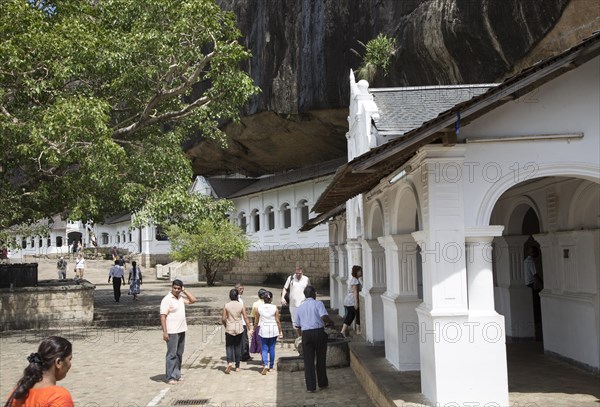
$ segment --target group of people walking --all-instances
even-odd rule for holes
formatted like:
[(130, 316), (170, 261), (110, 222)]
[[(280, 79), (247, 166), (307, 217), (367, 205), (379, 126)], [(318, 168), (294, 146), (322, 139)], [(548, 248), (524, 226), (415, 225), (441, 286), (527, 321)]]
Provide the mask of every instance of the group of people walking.
[[(115, 302), (120, 302), (121, 292), (121, 286), (126, 284), (125, 283), (126, 263), (122, 255), (119, 259), (114, 260), (114, 264), (109, 271), (108, 282), (110, 284), (112, 278), (113, 291)], [(136, 261), (131, 262), (131, 269), (129, 270), (128, 279), (129, 289), (128, 294), (133, 296), (133, 301), (138, 300), (137, 296), (140, 294), (142, 281), (142, 273)]]
[[(225, 329), (225, 350), (227, 362), (224, 373), (240, 372), (240, 362), (251, 359), (250, 350), (261, 354), (262, 364), (261, 374), (265, 375), (274, 368), (276, 343), (283, 335), (279, 308), (273, 304), (273, 292), (263, 289), (258, 290), (258, 299), (254, 304), (249, 318), (242, 297), (245, 287), (241, 284), (238, 284), (228, 292), (229, 301), (222, 307), (221, 321)], [(316, 300), (316, 289), (311, 285), (308, 277), (304, 276), (302, 267), (296, 267), (294, 274), (287, 278), (281, 296), (281, 305), (289, 306), (293, 325), (298, 336), (302, 336), (302, 342), (307, 392), (315, 392), (317, 387), (325, 389), (328, 385), (326, 369), (327, 337), (325, 327), (333, 325), (323, 303)], [(197, 298), (184, 289), (183, 282), (177, 278), (172, 284), (171, 292), (163, 298), (160, 309), (163, 338), (167, 342), (166, 371), (167, 384), (177, 384), (181, 379), (181, 364), (187, 327), (185, 316), (185, 305), (195, 303)], [(358, 295), (361, 286), (362, 268), (355, 265), (352, 270), (352, 278), (349, 283), (348, 293), (344, 301), (346, 315), (341, 333), (346, 337), (350, 326), (356, 318), (356, 331), (360, 332)]]
[[(279, 308), (273, 304), (273, 292), (260, 288), (249, 319), (242, 298), (244, 286), (238, 283), (229, 293), (229, 301), (223, 306), (221, 318), (225, 329), (227, 365), (225, 369), (226, 374), (240, 371), (240, 361), (251, 360), (248, 336), (252, 336), (251, 350), (261, 354), (262, 364), (261, 374), (265, 375), (274, 369), (276, 342), (283, 337)], [(321, 301), (316, 300), (317, 292), (303, 272), (302, 267), (297, 267), (294, 274), (287, 279), (281, 297), (282, 306), (289, 304), (292, 322), (298, 336), (302, 337), (306, 391), (311, 393), (329, 386), (326, 369), (327, 337), (324, 327), (330, 327), (334, 324)], [(69, 391), (55, 384), (66, 376), (71, 366), (72, 344), (64, 338), (52, 335), (41, 342), (37, 351), (27, 358), (29, 363), (4, 407), (17, 407), (33, 405), (72, 407), (74, 403)], [(170, 292), (162, 299), (160, 306), (160, 321), (164, 340), (167, 346), (166, 359), (166, 378), (168, 384), (176, 384), (182, 380), (181, 370), (187, 327), (185, 305), (196, 303), (197, 298), (185, 288), (181, 280), (175, 279), (172, 283)], [(362, 284), (362, 268), (354, 265), (348, 287), (348, 293), (343, 302), (347, 312), (341, 332), (347, 336), (350, 324), (356, 319), (356, 329), (359, 333), (358, 293)], [(118, 258), (109, 273), (109, 283), (112, 278), (116, 302), (120, 297), (120, 288), (124, 283), (125, 268)], [(142, 273), (135, 261), (132, 265), (129, 275), (130, 292), (136, 299), (142, 280)], [(61, 264), (59, 271), (67, 266)]]

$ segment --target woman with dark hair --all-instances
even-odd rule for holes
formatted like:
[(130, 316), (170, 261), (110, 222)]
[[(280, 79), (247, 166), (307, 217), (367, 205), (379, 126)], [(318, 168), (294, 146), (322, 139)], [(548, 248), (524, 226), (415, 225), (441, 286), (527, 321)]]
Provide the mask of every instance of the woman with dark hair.
[(136, 261), (132, 261), (132, 267), (129, 273), (128, 284), (129, 282), (130, 287), (129, 291), (129, 295), (133, 295), (133, 300), (137, 300), (137, 295), (139, 295), (141, 290), (142, 279), (142, 275), (141, 270), (137, 265)]
[(362, 276), (362, 266), (354, 265), (351, 273), (352, 277), (348, 282), (348, 291), (343, 303), (346, 312), (343, 325), (341, 331), (342, 334), (345, 338), (348, 334), (349, 327), (356, 318), (355, 326), (356, 334), (361, 335), (360, 326), (359, 297), (359, 293), (361, 289), (361, 284), (360, 280)]
[(277, 338), (283, 338), (283, 333), (279, 316), (279, 312), (276, 306), (271, 303), (273, 296), (272, 292), (268, 291), (263, 294), (264, 304), (260, 305), (257, 311), (257, 315), (259, 334), (261, 338), (263, 368), (261, 374), (264, 375), (274, 367), (275, 355), (275, 349)]
[(264, 304), (263, 296), (268, 291), (261, 287), (258, 292), (258, 300), (253, 303), (250, 318), (255, 327), (251, 338), (250, 349), (249, 348), (250, 353), (262, 353), (262, 344), (261, 339), (259, 333), (258, 321), (258, 317), (257, 310), (260, 305)]
[(68, 390), (62, 387), (57, 386), (56, 382), (65, 378), (71, 366), (72, 352), (72, 344), (64, 338), (56, 336), (51, 336), (41, 341), (37, 353), (31, 353), (28, 358), (29, 365), (25, 368), (22, 376), (6, 403), (5, 407), (35, 406), (44, 407), (73, 407), (74, 403)]
[[(229, 297), (230, 301), (224, 305), (222, 313), (222, 322), (225, 326), (226, 348), (227, 361), (228, 365), (224, 373), (229, 374), (235, 362), (235, 371), (239, 372), (240, 368), (242, 336), (244, 332), (244, 326), (242, 322), (242, 317), (249, 328), (250, 326), (243, 303), (239, 302), (239, 294), (237, 288), (232, 288), (229, 293)], [(253, 332), (251, 328), (249, 332), (251, 336)]]

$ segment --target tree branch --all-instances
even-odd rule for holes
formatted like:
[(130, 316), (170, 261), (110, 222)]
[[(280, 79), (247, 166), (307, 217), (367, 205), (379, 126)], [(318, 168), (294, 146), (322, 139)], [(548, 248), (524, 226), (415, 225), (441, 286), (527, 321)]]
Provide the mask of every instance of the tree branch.
[[(183, 94), (195, 84), (209, 61), (216, 55), (217, 45), (216, 39), (212, 35), (215, 46), (213, 51), (207, 54), (196, 64), (192, 68), (192, 72), (187, 78), (183, 75), (181, 84), (171, 89), (159, 91), (149, 100), (139, 117), (135, 122), (125, 127), (120, 127), (131, 120), (135, 120), (138, 115), (135, 115), (121, 122), (113, 127), (113, 138), (119, 138), (125, 135), (133, 133), (141, 129), (166, 120), (182, 118), (191, 114), (192, 110), (208, 103), (209, 101), (207, 97), (200, 98), (179, 111), (173, 111), (155, 115), (152, 113), (161, 102), (174, 98)], [(166, 79), (174, 74), (178, 65), (173, 63), (165, 75)], [(234, 44), (238, 41), (232, 41), (230, 45)]]
[(8, 118), (13, 119), (13, 121), (16, 121), (16, 119), (12, 117), (12, 115), (8, 112), (4, 106), (0, 105), (0, 113), (4, 116)]

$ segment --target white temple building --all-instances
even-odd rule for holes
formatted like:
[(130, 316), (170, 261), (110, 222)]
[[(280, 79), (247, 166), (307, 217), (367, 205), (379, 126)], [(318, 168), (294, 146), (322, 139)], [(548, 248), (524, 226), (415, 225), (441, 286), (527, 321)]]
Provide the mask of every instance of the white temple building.
[[(280, 273), (284, 276), (292, 272), (296, 263), (304, 265), (310, 271), (312, 279), (320, 285), (328, 283), (329, 263), (329, 241), (327, 225), (322, 225), (304, 234), (297, 230), (308, 220), (310, 211), (317, 199), (332, 179), (336, 169), (347, 160), (342, 158), (279, 173), (253, 178), (240, 176), (220, 177), (196, 177), (190, 188), (190, 192), (230, 199), (236, 208), (229, 216), (231, 222), (238, 225), (244, 230), (251, 241), (249, 261), (243, 263), (237, 267), (244, 270), (248, 282), (261, 282), (270, 273)], [(140, 228), (132, 228), (132, 214), (108, 217), (104, 222), (92, 225), (81, 222), (67, 222), (55, 217), (48, 236), (16, 236), (22, 248), (13, 253), (11, 261), (16, 262), (23, 261), (24, 256), (55, 256), (72, 254), (73, 242), (81, 242), (85, 252), (89, 252), (95, 239), (98, 247), (103, 248), (117, 247), (120, 252), (132, 254), (144, 267), (170, 263), (170, 245), (167, 237), (160, 226), (150, 225)]]
[[(400, 371), (420, 370), (422, 393), (435, 405), (509, 405), (506, 342), (513, 340), (541, 340), (546, 353), (599, 373), (600, 364), (600, 32), (577, 45), (556, 56), (540, 62), (497, 85), (445, 86), (416, 88), (370, 89), (367, 82), (350, 79), (351, 92), (348, 134), (348, 158), (313, 208), (318, 215), (303, 226), (304, 231), (328, 221), (332, 260), (330, 274), (332, 306), (341, 312), (349, 270), (353, 264), (363, 265), (364, 285), (361, 295), (362, 322), (366, 341), (384, 346), (386, 359)], [(544, 280), (539, 320), (534, 316), (532, 288), (525, 286), (523, 263), (529, 245), (541, 248), (536, 268)]]

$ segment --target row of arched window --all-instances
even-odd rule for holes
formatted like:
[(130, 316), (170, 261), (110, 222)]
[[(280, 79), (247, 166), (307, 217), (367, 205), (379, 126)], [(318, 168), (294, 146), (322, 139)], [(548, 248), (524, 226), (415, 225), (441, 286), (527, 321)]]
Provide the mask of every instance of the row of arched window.
[(123, 232), (117, 232), (114, 238), (114, 241), (111, 242), (111, 239), (109, 233), (105, 232), (104, 231), (101, 235), (101, 240), (100, 244), (105, 245), (111, 244), (114, 243), (121, 243), (132, 242), (132, 234), (130, 230), (126, 235), (126, 231), (121, 231)]
[(274, 206), (267, 206), (262, 213), (256, 208), (251, 210), (249, 216), (243, 211), (238, 214), (235, 220), (242, 230), (248, 233), (256, 233), (262, 230), (271, 231), (277, 229), (288, 229), (292, 227), (293, 223), (293, 209), (296, 209), (298, 226), (304, 224), (309, 218), (309, 208), (307, 200), (300, 200), (295, 208), (292, 208), (289, 203), (282, 204), (276, 212)]
[[(24, 237), (21, 241), (21, 245), (22, 249), (28, 249), (28, 243), (30, 248), (36, 247), (36, 237), (30, 237), (29, 240)], [(44, 239), (46, 239), (46, 244), (48, 248), (52, 245), (52, 241), (50, 237), (46, 237), (38, 236), (38, 248), (42, 248), (44, 243)], [(56, 244), (58, 247), (62, 246), (62, 237), (57, 235), (56, 240)]]

